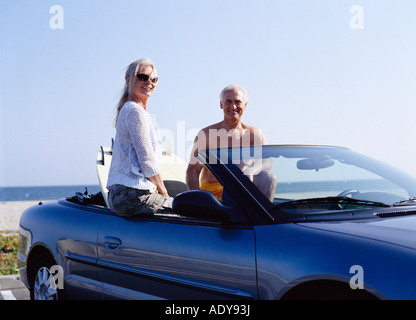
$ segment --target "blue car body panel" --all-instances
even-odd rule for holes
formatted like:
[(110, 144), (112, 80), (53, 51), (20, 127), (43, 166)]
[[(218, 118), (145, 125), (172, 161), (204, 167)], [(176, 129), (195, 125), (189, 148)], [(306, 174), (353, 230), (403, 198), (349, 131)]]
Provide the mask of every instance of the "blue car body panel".
[[(69, 296), (96, 299), (106, 298), (113, 299), (196, 299), (257, 299), (254, 232), (252, 228), (238, 227), (227, 227), (212, 224), (200, 225), (153, 219), (126, 219), (117, 216), (106, 209), (81, 210), (80, 206), (61, 200), (57, 203), (49, 203), (33, 207), (24, 212), (21, 219), (21, 233), (28, 243), (27, 250), (40, 244), (56, 243), (56, 246), (47, 247), (63, 268), (65, 279), (65, 287)], [(39, 221), (48, 232), (39, 234), (28, 231), (37, 229)], [(25, 267), (21, 271), (23, 281), (28, 284)], [(137, 292), (134, 288), (147, 288), (142, 292)], [(120, 245), (115, 247), (113, 241), (120, 241)], [(28, 250), (24, 256), (30, 255)]]
[[(374, 239), (368, 232), (358, 233), (357, 229), (372, 229), (374, 223), (375, 233), (384, 232), (382, 229), (378, 229), (377, 222), (335, 222), (337, 223), (319, 223), (267, 226), (256, 227), (256, 235), (258, 270), (259, 299), (279, 299), (293, 287), (300, 283), (319, 280), (335, 280), (349, 284), (354, 274), (351, 268), (358, 265), (364, 269), (364, 288), (378, 298), (399, 299), (415, 297), (415, 279), (412, 275), (416, 269), (416, 254), (415, 249), (394, 241), (386, 242), (381, 234), (380, 239)], [(403, 279), (404, 273), (410, 278)], [(414, 223), (416, 218), (409, 218)], [(412, 237), (414, 242), (415, 233), (413, 232)], [(397, 218), (398, 221), (408, 218)]]
[[(215, 226), (206, 226), (155, 221), (137, 220), (131, 221), (110, 215), (105, 220), (98, 236), (98, 264), (103, 268), (101, 272), (105, 297), (116, 298), (128, 296), (128, 292), (134, 292), (135, 288), (146, 288), (138, 295), (130, 298), (143, 298), (143, 293), (146, 297), (157, 298), (180, 299), (202, 298), (207, 299), (236, 298), (257, 298), (254, 237), (254, 233), (252, 229)], [(107, 236), (122, 242), (119, 248), (109, 249), (104, 242)]]
[[(21, 234), (26, 235), (29, 246), (25, 256), (29, 255), (31, 248), (50, 243), (57, 244), (48, 248), (64, 270), (66, 291), (70, 297), (96, 299), (279, 299), (299, 283), (327, 279), (348, 283), (353, 275), (350, 271), (351, 266), (360, 265), (365, 269), (364, 279), (366, 289), (379, 298), (400, 299), (414, 296), (416, 283), (412, 277), (402, 281), (401, 275), (414, 273), (416, 269), (415, 232), (416, 217), (402, 217), (381, 221), (331, 222), (261, 225), (253, 228), (204, 225), (147, 219), (127, 219), (116, 216), (106, 209), (80, 210), (77, 205), (62, 200), (57, 203), (42, 204), (29, 209), (23, 214), (21, 222)], [(108, 238), (119, 239), (121, 243), (117, 249), (105, 243)], [(45, 233), (29, 232), (37, 229), (40, 220)], [(25, 267), (21, 270), (22, 280), (27, 284), (25, 274)], [(397, 235), (391, 229), (396, 229)]]
[[(65, 278), (65, 286), (68, 293), (94, 299), (98, 299), (102, 298), (100, 269), (95, 264), (97, 257), (97, 235), (104, 215), (98, 211), (98, 212), (82, 210), (74, 206), (63, 205), (66, 201), (62, 200), (57, 203), (45, 203), (27, 209), (22, 215), (20, 223), (20, 227), (21, 241), (28, 242), (23, 247), (27, 250), (32, 250), (40, 246), (47, 249), (53, 256), (58, 264), (63, 267)], [(65, 257), (75, 253), (82, 256), (91, 262), (90, 264), (75, 262)], [(28, 285), (27, 274), (26, 269), (21, 269), (22, 281)], [(26, 251), (26, 260), (29, 252)]]

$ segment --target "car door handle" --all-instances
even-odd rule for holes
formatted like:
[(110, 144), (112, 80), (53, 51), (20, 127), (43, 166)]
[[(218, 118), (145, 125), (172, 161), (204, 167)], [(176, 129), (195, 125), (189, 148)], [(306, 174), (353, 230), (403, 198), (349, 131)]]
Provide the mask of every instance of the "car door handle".
[(122, 242), (119, 238), (115, 237), (107, 236), (105, 237), (104, 238), (104, 243), (109, 251), (113, 251), (117, 249), (121, 244), (122, 246)]

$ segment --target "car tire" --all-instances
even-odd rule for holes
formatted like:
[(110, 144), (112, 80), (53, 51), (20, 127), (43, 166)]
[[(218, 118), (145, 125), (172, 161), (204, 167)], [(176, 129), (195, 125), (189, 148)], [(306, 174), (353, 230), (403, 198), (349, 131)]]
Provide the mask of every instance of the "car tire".
[(56, 263), (50, 255), (43, 253), (35, 258), (36, 259), (30, 271), (29, 275), (30, 299), (33, 300), (65, 300), (65, 293), (63, 289), (58, 289), (54, 276), (51, 271), (52, 266), (56, 265)]

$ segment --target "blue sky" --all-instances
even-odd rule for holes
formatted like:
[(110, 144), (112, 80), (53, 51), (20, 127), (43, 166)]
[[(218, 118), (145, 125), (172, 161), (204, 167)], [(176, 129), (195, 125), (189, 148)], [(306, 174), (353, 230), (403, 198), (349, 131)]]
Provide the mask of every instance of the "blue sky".
[[(149, 101), (149, 112), (156, 114), (160, 128), (171, 131), (175, 135), (174, 150), (182, 154), (191, 144), (194, 131), (222, 119), (218, 96), (223, 87), (232, 83), (242, 84), (250, 95), (244, 121), (263, 130), (270, 144), (325, 144), (345, 146), (394, 165), (416, 176), (416, 150), (412, 145), (415, 135), (416, 93), (416, 2), (412, 0), (295, 0), (291, 1), (267, 0), (252, 1), (240, 0), (73, 1), (55, 0), (19, 1), (3, 0), (0, 6), (0, 186), (98, 184), (95, 161), (100, 145), (109, 145), (116, 132), (113, 126), (114, 109), (123, 85), (125, 67), (137, 58), (148, 57), (155, 62), (161, 83)], [(63, 29), (50, 28), (56, 12), (50, 10), (54, 4), (63, 9)], [(351, 28), (351, 22), (361, 23), (361, 29)], [(361, 15), (350, 9), (359, 5)]]

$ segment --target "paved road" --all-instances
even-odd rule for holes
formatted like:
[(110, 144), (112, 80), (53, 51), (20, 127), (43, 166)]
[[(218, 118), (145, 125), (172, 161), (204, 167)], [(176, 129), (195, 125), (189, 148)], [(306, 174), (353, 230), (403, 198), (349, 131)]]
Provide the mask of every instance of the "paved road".
[(14, 289), (0, 290), (0, 301), (3, 300), (30, 300), (29, 293), (29, 291), (25, 288), (16, 288)]
[(0, 276), (0, 300), (30, 300), (29, 290), (24, 286), (20, 279), (18, 275), (12, 275), (10, 276)]

